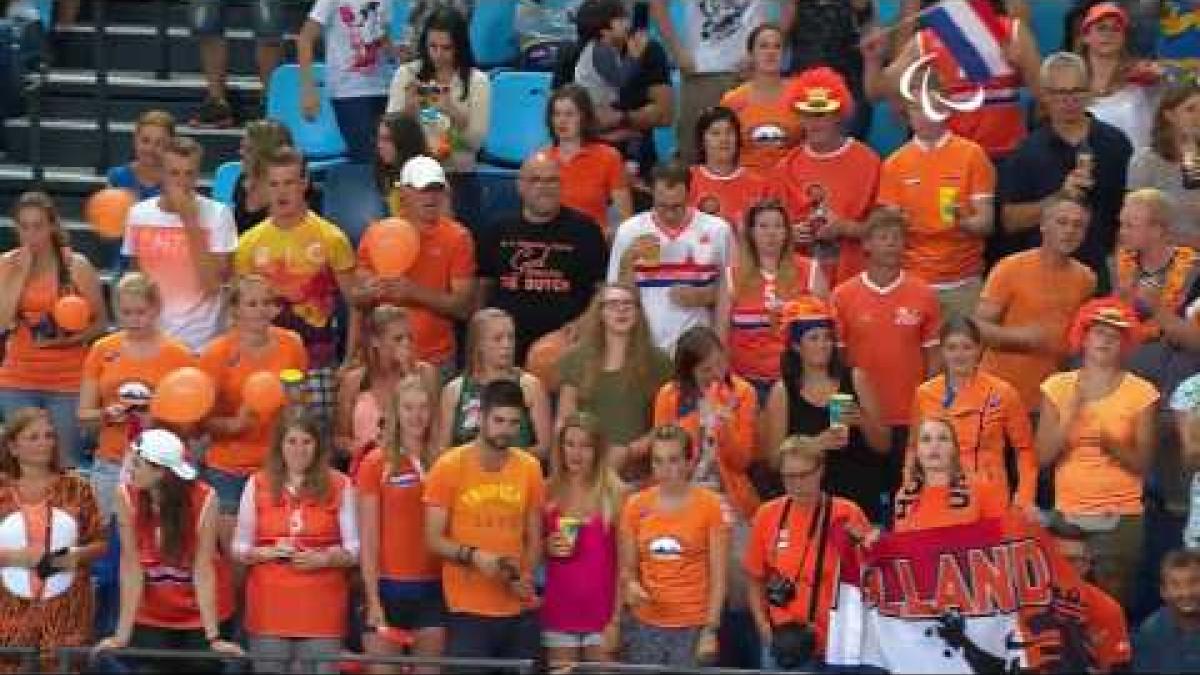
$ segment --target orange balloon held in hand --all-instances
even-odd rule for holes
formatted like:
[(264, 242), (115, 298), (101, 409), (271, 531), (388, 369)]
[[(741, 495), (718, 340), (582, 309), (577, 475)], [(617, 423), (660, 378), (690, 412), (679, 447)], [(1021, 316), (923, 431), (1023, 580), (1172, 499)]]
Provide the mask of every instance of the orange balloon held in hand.
[(372, 224), (365, 234), (370, 261), (379, 276), (385, 278), (397, 278), (402, 276), (413, 266), (419, 253), (420, 241), (416, 229), (406, 220), (399, 218), (388, 218)]
[(67, 331), (74, 332), (82, 331), (89, 325), (91, 318), (91, 308), (87, 301), (79, 295), (64, 295), (58, 299), (53, 307), (52, 314), (55, 323), (61, 328)]
[(206, 372), (194, 367), (181, 367), (172, 371), (162, 378), (155, 389), (150, 406), (151, 415), (160, 420), (175, 424), (185, 425), (195, 423), (207, 416), (213, 407), (216, 397), (216, 389), (212, 379)]
[(123, 237), (126, 220), (130, 209), (137, 199), (130, 191), (118, 188), (105, 188), (93, 194), (88, 200), (85, 207), (85, 217), (97, 234), (106, 238), (115, 239)]
[(277, 373), (263, 370), (254, 373), (247, 377), (243, 385), (242, 397), (245, 404), (249, 409), (258, 415), (264, 417), (272, 415), (284, 406), (286, 402), (286, 396), (283, 384)]

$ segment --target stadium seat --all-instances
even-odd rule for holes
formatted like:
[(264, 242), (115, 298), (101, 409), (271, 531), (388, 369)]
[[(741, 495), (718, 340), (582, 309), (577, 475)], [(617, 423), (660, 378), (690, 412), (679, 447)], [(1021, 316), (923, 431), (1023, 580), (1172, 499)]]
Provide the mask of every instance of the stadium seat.
[(548, 143), (550, 139), (545, 123), (545, 111), (551, 89), (552, 77), (550, 73), (503, 70), (493, 73), (491, 80), (491, 112), (488, 132), (481, 151), (481, 158), (485, 163), (503, 167), (517, 168), (529, 154)]
[(1041, 53), (1045, 55), (1060, 50), (1064, 43), (1064, 37), (1065, 17), (1072, 4), (1070, 0), (1038, 0), (1029, 4), (1031, 14), (1030, 22)]
[(235, 189), (236, 184), (242, 172), (242, 166), (240, 161), (229, 161), (220, 165), (215, 172), (211, 192), (212, 198), (229, 206), (233, 205)]
[[(674, 157), (678, 147), (678, 140), (673, 119), (673, 125), (665, 127), (656, 127), (652, 133), (652, 139), (654, 144), (656, 157), (660, 162)], [(679, 100), (680, 78), (678, 70), (674, 69), (671, 72), (671, 83), (674, 100), (674, 111), (676, 120), (679, 114)]]
[(900, 13), (900, 0), (877, 0), (877, 10), (879, 23), (883, 25), (890, 25), (894, 23), (898, 20)]
[(309, 120), (304, 117), (300, 108), (301, 90), (300, 67), (296, 64), (285, 64), (278, 67), (272, 74), (268, 84), (266, 113), (268, 117), (278, 120), (288, 127), (294, 137), (297, 147), (308, 159), (322, 159), (344, 155), (347, 147), (336, 122), (326, 86), (324, 64), (316, 63), (313, 67), (314, 75), (321, 97), (319, 113), (315, 119)]
[(398, 43), (403, 42), (411, 9), (411, 0), (393, 0), (391, 18), (389, 26), (389, 39), (394, 43)]
[(487, 1), (475, 3), (470, 19), (470, 40), (476, 63), (479, 68), (486, 70), (514, 64), (520, 53), (515, 24), (515, 2)]
[[(686, 18), (685, 8), (681, 0), (669, 0), (668, 5), (668, 12), (673, 24), (678, 31), (683, 28)], [(650, 25), (650, 34), (652, 38), (660, 43), (665, 48), (666, 44), (663, 38), (657, 22), (651, 18)], [(672, 58), (672, 66), (676, 65)]]

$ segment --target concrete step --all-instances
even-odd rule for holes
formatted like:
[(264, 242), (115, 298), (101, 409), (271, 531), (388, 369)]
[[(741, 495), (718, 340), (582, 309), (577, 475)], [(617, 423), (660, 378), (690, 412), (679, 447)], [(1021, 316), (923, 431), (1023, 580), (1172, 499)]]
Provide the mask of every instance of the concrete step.
[[(89, 195), (105, 186), (104, 175), (89, 167), (47, 166), (40, 187), (36, 184), (32, 167), (26, 164), (0, 163), (0, 216), (10, 215), (12, 206), (19, 194), (25, 191), (39, 189), (53, 196), (62, 218), (82, 221), (83, 205)], [(200, 179), (200, 187), (206, 194), (211, 185), (211, 174)]]
[[(205, 90), (203, 78), (197, 74), (173, 74), (167, 79), (160, 79), (151, 71), (110, 71), (108, 78), (108, 109), (111, 121), (133, 121), (146, 109), (157, 108), (169, 111), (182, 123), (189, 118), (203, 99)], [(94, 118), (99, 112), (96, 97), (96, 74), (94, 70), (55, 68), (48, 71), (42, 102), (43, 117)], [(244, 108), (244, 115), (256, 115), (255, 106), (261, 97), (262, 88), (256, 76), (231, 76), (227, 83), (234, 108)]]
[[(105, 0), (105, 19), (108, 24), (158, 25), (165, 5), (167, 25), (191, 27), (190, 2), (183, 0)], [(251, 27), (253, 23), (253, 11), (251, 2), (247, 0), (219, 0), (225, 14), (225, 27)], [(281, 5), (286, 26), (299, 26), (311, 5), (310, 0), (271, 0)], [(79, 21), (88, 23), (92, 22), (96, 14), (96, 4), (94, 0), (82, 4)]]

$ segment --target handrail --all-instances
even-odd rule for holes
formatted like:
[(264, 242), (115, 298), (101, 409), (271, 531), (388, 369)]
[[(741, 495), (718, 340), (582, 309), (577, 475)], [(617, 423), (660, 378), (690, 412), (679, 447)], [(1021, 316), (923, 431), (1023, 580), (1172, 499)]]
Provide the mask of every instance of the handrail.
[(100, 136), (97, 169), (102, 174), (110, 167), (111, 141), (109, 137), (110, 123), (108, 80), (107, 37), (107, 0), (92, 0), (93, 19), (95, 23), (94, 60), (96, 72), (96, 83), (95, 98), (97, 110), (97, 124)]
[(248, 655), (235, 655), (206, 650), (184, 650), (136, 648), (128, 647), (117, 649), (96, 651), (94, 647), (61, 647), (57, 649), (58, 659), (58, 668), (60, 672), (72, 672), (72, 666), (79, 660), (90, 660), (98, 656), (104, 656), (182, 661), (197, 661), (201, 660), (227, 662), (252, 662), (252, 657)]
[[(530, 659), (502, 659), (364, 655), (339, 652), (311, 655), (301, 664), (303, 672), (313, 670), (316, 664), (349, 662), (386, 665), (433, 666), (485, 673), (498, 672), (507, 672), (519, 675), (531, 675), (536, 672), (537, 663)], [(119, 658), (132, 658), (157, 659), (173, 661), (214, 661), (247, 663), (257, 659), (254, 654), (232, 655), (211, 651), (126, 648), (98, 651), (88, 647), (62, 647), (57, 650), (59, 671), (69, 672), (77, 661), (83, 659), (89, 660), (101, 655)], [(28, 649), (35, 654), (37, 650)]]

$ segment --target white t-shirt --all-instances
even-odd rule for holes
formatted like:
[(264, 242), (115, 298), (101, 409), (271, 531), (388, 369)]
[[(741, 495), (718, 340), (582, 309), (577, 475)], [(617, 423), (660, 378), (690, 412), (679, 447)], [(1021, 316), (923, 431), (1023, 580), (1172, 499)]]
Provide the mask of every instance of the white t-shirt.
[(722, 282), (735, 250), (729, 225), (721, 218), (690, 209), (683, 229), (673, 235), (661, 226), (652, 210), (638, 214), (621, 224), (615, 235), (609, 262), (608, 281), (619, 280), (622, 259), (627, 249), (637, 248), (639, 239), (645, 237), (653, 238), (657, 243), (658, 252), (657, 261), (635, 263), (633, 280), (639, 290), (642, 303), (655, 344), (668, 353), (673, 354), (677, 340), (688, 329), (697, 325), (712, 325), (714, 317), (711, 308), (681, 307), (670, 298), (670, 291), (675, 286), (708, 287)]
[[(221, 314), (221, 296), (219, 292), (205, 292), (197, 275), (182, 222), (176, 214), (162, 211), (157, 197), (138, 202), (128, 213), (122, 255), (136, 259), (137, 267), (159, 285), (163, 301), (160, 323), (165, 331), (198, 352), (219, 333)], [(202, 196), (196, 196), (200, 227), (207, 231), (209, 253), (230, 254), (237, 248), (237, 231), (230, 208), (221, 203)]]
[(1129, 84), (1107, 96), (1094, 98), (1087, 109), (1098, 119), (1115, 127), (1124, 132), (1135, 150), (1149, 145), (1153, 128), (1153, 119), (1160, 91), (1156, 88)]
[(316, 0), (308, 17), (322, 26), (325, 33), (325, 55), (327, 67), (327, 84), (332, 98), (347, 98), (369, 96), (386, 96), (391, 75), (385, 45), (392, 4), (391, 0)]
[(767, 20), (767, 0), (683, 0), (686, 6), (685, 21), (681, 36), (683, 48), (692, 52), (697, 73), (729, 73), (737, 71), (742, 60), (747, 54), (747, 40), (752, 31)]

